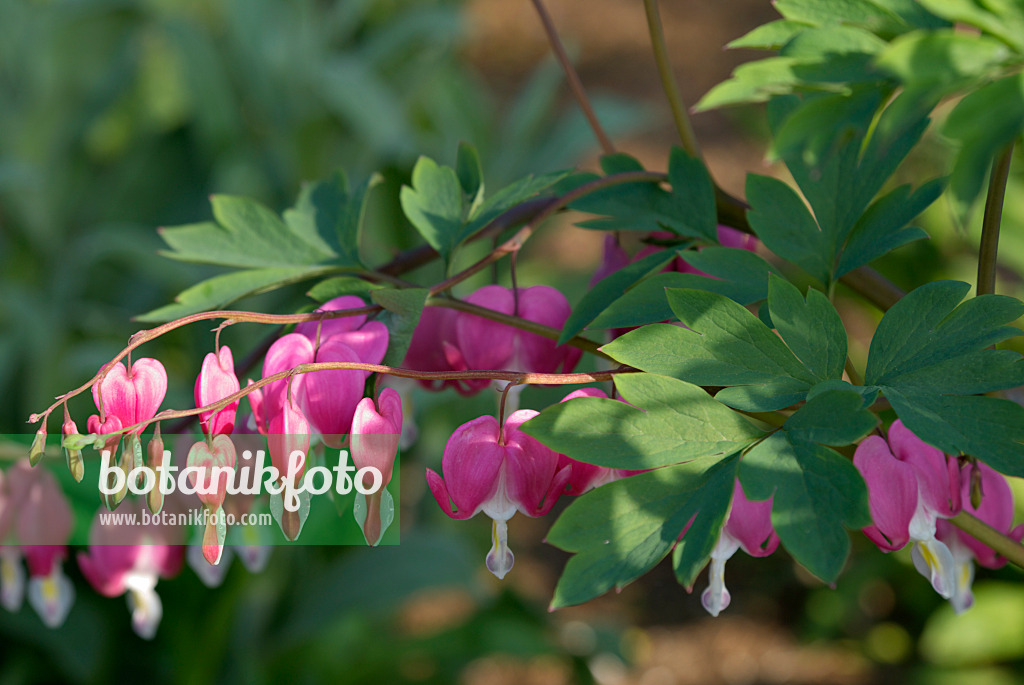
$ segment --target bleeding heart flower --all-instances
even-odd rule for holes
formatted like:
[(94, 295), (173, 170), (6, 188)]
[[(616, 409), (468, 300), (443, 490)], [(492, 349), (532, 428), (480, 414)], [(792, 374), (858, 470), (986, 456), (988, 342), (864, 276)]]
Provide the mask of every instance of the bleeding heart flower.
[[(240, 383), (234, 371), (233, 357), (229, 347), (221, 346), (217, 353), (207, 353), (196, 381), (194, 393), (196, 406), (201, 407), (214, 403), (239, 391)], [(205, 435), (229, 435), (233, 431), (239, 402), (235, 401), (217, 412), (204, 412), (199, 415), (201, 428)]]
[(520, 410), (509, 416), (501, 429), (495, 417), (484, 416), (464, 424), (455, 430), (446, 445), (442, 459), (444, 479), (431, 469), (426, 472), (427, 481), (433, 495), (444, 512), (454, 519), (467, 519), (482, 511), (494, 521), (492, 549), (487, 556), (487, 567), (497, 578), (503, 578), (512, 567), (515, 558), (507, 546), (507, 521), (518, 511), (533, 518), (546, 514), (557, 500), (569, 479), (571, 467), (558, 468), (558, 454), (518, 429), (520, 425), (539, 413), (532, 410)]
[[(1013, 494), (1005, 477), (983, 463), (965, 465), (962, 470), (962, 486), (961, 497), (964, 510), (972, 514), (998, 531), (1020, 542), (1024, 537), (1024, 524), (1013, 529), (1014, 507)], [(937, 523), (937, 537), (949, 547), (953, 558), (955, 583), (950, 602), (958, 614), (973, 606), (972, 584), (974, 576), (974, 562), (989, 568), (999, 568), (1006, 564), (1006, 559), (999, 556), (994, 550), (953, 525), (949, 521), (940, 519)], [(982, 495), (981, 501), (977, 509), (972, 505), (970, 497), (972, 474), (976, 474)]]
[(778, 548), (779, 540), (771, 522), (772, 500), (752, 501), (747, 499), (738, 479), (735, 483), (729, 516), (712, 551), (709, 573), (709, 587), (702, 593), (701, 600), (704, 607), (712, 616), (716, 616), (729, 605), (731, 598), (724, 582), (725, 563), (741, 548), (748, 554), (755, 557), (771, 555)]
[[(563, 454), (559, 454), (559, 471), (566, 466), (571, 466), (571, 473), (565, 494), (577, 496), (602, 485), (643, 471), (633, 470), (616, 469), (577, 461)], [(605, 392), (597, 388), (582, 388), (566, 395), (561, 401), (563, 402), (582, 397), (609, 398)]]
[(228, 484), (232, 478), (236, 460), (236, 451), (233, 443), (227, 435), (216, 435), (209, 443), (202, 441), (196, 442), (189, 451), (187, 459), (187, 468), (201, 471), (189, 470), (189, 479), (192, 487), (197, 489), (197, 495), (206, 507), (215, 511), (223, 505)]
[[(340, 341), (353, 350), (362, 363), (377, 364), (383, 359), (388, 346), (389, 336), (386, 325), (378, 321), (368, 321), (365, 314), (345, 317), (325, 319), (321, 322), (304, 322), (297, 325), (294, 332), (305, 336), (315, 343), (317, 339), (317, 331), (319, 326), (319, 340), (321, 344), (331, 340)], [(328, 301), (315, 310), (315, 312), (329, 312), (366, 307), (366, 302), (355, 296), (343, 296)]]
[[(381, 392), (376, 407), (372, 398), (363, 398), (356, 407), (352, 425), (351, 453), (353, 464), (358, 470), (367, 467), (376, 468), (382, 475), (381, 490), (390, 483), (401, 437), (403, 416), (401, 396), (393, 388), (386, 388)], [(369, 545), (374, 546), (380, 539), (382, 523), (380, 510), (382, 494), (379, 490), (366, 498), (367, 514), (362, 530)]]
[[(62, 562), (67, 556), (67, 543), (71, 535), (73, 524), (71, 509), (57, 481), (49, 471), (42, 467), (32, 468), (27, 460), (21, 460), (7, 470), (5, 513), (0, 514), (6, 521), (0, 523), (0, 540), (9, 532), (12, 523), (29, 568), (28, 599), (47, 627), (55, 628), (63, 623), (74, 601), (74, 586), (63, 573)], [(5, 597), (5, 604), (20, 605), (24, 579), (19, 567), (10, 578), (4, 577), (5, 586), (9, 581), (21, 586), (10, 588), (11, 598)], [(6, 560), (9, 564), (19, 562), (15, 555), (9, 553)], [(8, 569), (4, 569), (6, 575), (13, 572)]]
[[(185, 548), (181, 545), (177, 531), (169, 527), (154, 524), (129, 526), (121, 523), (103, 523), (97, 514), (90, 529), (88, 553), (80, 552), (77, 558), (82, 573), (97, 592), (105, 596), (112, 597), (127, 593), (128, 606), (132, 614), (132, 625), (137, 634), (147, 640), (154, 637), (162, 616), (162, 604), (155, 590), (159, 578), (171, 578), (179, 572), (182, 566)], [(130, 499), (126, 505), (142, 521), (141, 500)]]
[(962, 509), (960, 476), (956, 461), (922, 441), (898, 420), (889, 428), (888, 443), (877, 436), (871, 436), (858, 445), (853, 464), (859, 469), (867, 484), (873, 524), (863, 531), (884, 551), (903, 548), (909, 540), (916, 543), (912, 553), (915, 566), (922, 575), (929, 578), (935, 590), (946, 599), (955, 593), (954, 560), (949, 548), (935, 536), (938, 519), (954, 516)]
[[(286, 402), (281, 410), (274, 415), (270, 422), (267, 438), (269, 451), (273, 465), (278, 471), (281, 478), (296, 483), (300, 483), (304, 472), (305, 458), (310, 446), (310, 426), (302, 412), (293, 402)], [(292, 455), (298, 453), (302, 455), (293, 461)]]
[[(155, 359), (144, 358), (135, 360), (130, 369), (126, 369), (123, 363), (119, 362), (111, 367), (100, 382), (91, 386), (95, 405), (102, 410), (95, 425), (105, 425), (112, 415), (120, 420), (122, 427), (128, 426), (147, 421), (155, 415), (165, 395), (167, 387), (167, 376), (163, 365)], [(90, 433), (102, 431), (92, 431), (93, 418), (89, 418)], [(140, 434), (141, 428), (133, 432)]]

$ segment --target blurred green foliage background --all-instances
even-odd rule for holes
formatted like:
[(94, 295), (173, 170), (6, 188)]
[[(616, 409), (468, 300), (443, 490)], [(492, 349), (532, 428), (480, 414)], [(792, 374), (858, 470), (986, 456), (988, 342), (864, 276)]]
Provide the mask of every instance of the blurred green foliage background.
[[(280, 210), (292, 204), (301, 183), (343, 167), (356, 182), (377, 170), (386, 178), (371, 210), (366, 249), (372, 263), (419, 242), (397, 207), (398, 190), (421, 153), (450, 164), (460, 139), (476, 144), (494, 189), (522, 175), (572, 166), (594, 154), (593, 137), (564, 95), (560, 71), (544, 60), (514, 85), (492, 83), (469, 58), (465, 7), (455, 0), (0, 0), (0, 433), (23, 433), (27, 416), (92, 376), (137, 330), (130, 317), (155, 308), (215, 270), (162, 259), (156, 227), (207, 219), (209, 193), (243, 194)], [(662, 567), (619, 595), (551, 615), (545, 608), (565, 555), (540, 543), (554, 516), (510, 523), (518, 565), (504, 585), (485, 573), (488, 522), (455, 523), (442, 515), (423, 486), (423, 467), (438, 468), (442, 446), (454, 426), (495, 408), (490, 392), (472, 400), (418, 391), (415, 397), (421, 439), (403, 458), (402, 545), (390, 548), (276, 548), (268, 570), (255, 577), (235, 563), (221, 589), (207, 590), (187, 567), (178, 579), (158, 585), (166, 611), (155, 641), (144, 643), (131, 632), (125, 600), (98, 597), (69, 562), (79, 596), (64, 627), (48, 631), (28, 606), (15, 615), (0, 611), (0, 683), (95, 682), (145, 677), (150, 683), (260, 682), (517, 683), (838, 683), (905, 682), (1012, 683), (1024, 662), (1024, 591), (1014, 570), (986, 573), (977, 586), (977, 607), (959, 621), (911, 567), (908, 554), (883, 555), (855, 534), (855, 556), (837, 589), (822, 587), (780, 553), (766, 559), (735, 558), (728, 568), (733, 607), (713, 621)], [(942, 275), (970, 279), (971, 233), (957, 232), (939, 207), (927, 221), (935, 241), (899, 253), (882, 268), (904, 286)], [(171, 381), (165, 406), (190, 407), (195, 373), (214, 340), (207, 327), (195, 326), (154, 341), (144, 352), (165, 362)], [(554, 283), (577, 301), (594, 266), (551, 254), (577, 241), (571, 237), (530, 246), (521, 281)], [(599, 115), (612, 136), (659, 130), (660, 120), (631, 93), (629, 98), (595, 97)], [(1022, 207), (1011, 190), (1007, 207), (1006, 293), (1020, 289)], [(298, 285), (244, 303), (254, 309), (285, 312), (311, 304)], [(223, 337), (241, 361), (275, 332), (236, 325)], [(557, 390), (529, 389), (522, 406), (540, 408), (562, 396)], [(70, 404), (80, 428), (93, 408), (85, 396)], [(932, 176), (943, 162), (941, 151), (915, 162)], [(743, 113), (730, 130), (748, 130), (746, 146), (761, 153)], [(848, 305), (848, 313), (870, 330), (873, 315)], [(430, 267), (413, 276), (426, 284), (437, 274)], [(658, 158), (664, 161), (671, 140), (661, 136)]]

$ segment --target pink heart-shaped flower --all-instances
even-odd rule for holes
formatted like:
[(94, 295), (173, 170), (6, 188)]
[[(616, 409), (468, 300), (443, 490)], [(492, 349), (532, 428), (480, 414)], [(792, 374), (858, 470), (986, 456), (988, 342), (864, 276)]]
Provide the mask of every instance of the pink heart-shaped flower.
[(233, 473), (236, 461), (236, 451), (233, 443), (227, 435), (216, 435), (210, 443), (203, 441), (195, 443), (190, 450), (187, 459), (187, 469), (201, 469), (198, 473), (194, 470), (189, 470), (189, 479), (192, 487), (197, 488), (197, 494), (202, 502), (213, 511), (222, 506), (225, 498), (227, 485)]

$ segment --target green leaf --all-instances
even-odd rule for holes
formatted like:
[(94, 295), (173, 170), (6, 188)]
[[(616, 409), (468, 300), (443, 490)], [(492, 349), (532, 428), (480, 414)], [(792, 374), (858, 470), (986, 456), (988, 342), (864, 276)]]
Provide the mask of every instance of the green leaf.
[[(1024, 477), (1024, 408), (1010, 400), (985, 396), (965, 396), (904, 392), (900, 389), (888, 387), (882, 390), (901, 420), (918, 437), (946, 453), (954, 455), (968, 454), (977, 458), (1006, 475)], [(1021, 375), (1018, 371), (1015, 384), (1019, 384)]]
[(817, 380), (774, 333), (744, 307), (723, 296), (703, 291), (669, 289), (668, 299), (674, 312), (687, 329), (665, 324), (655, 324), (630, 332), (601, 348), (617, 361), (648, 372), (662, 374), (704, 386), (745, 386), (723, 390), (716, 398), (730, 406), (747, 411), (769, 411), (783, 408), (803, 399), (807, 391)]
[(905, 23), (898, 14), (876, 2), (869, 0), (776, 0), (775, 9), (786, 19), (818, 25), (852, 24), (869, 28), (877, 33), (894, 33), (905, 29)]
[(461, 187), (468, 201), (470, 215), (484, 198), (484, 184), (482, 167), (479, 156), (474, 146), (464, 142), (460, 142), (457, 150), (456, 173)]
[(214, 196), (211, 200), (216, 223), (209, 222), (161, 229), (160, 235), (172, 250), (160, 252), (165, 256), (183, 261), (247, 268), (307, 266), (337, 257), (321, 240), (302, 231), (298, 233), (267, 208), (252, 200), (230, 196)]
[(672, 190), (672, 199), (675, 210), (686, 226), (682, 234), (697, 237), (701, 237), (713, 243), (717, 243), (717, 213), (714, 186), (708, 170), (701, 160), (690, 155), (683, 148), (674, 147), (670, 154), (668, 175)]
[(729, 79), (715, 86), (702, 97), (694, 107), (696, 113), (731, 105), (764, 102), (768, 101), (772, 96), (791, 92), (793, 86), (801, 82), (796, 70), (800, 62), (796, 59), (785, 57), (773, 57), (753, 62), (748, 62), (736, 68)]
[(161, 307), (136, 317), (136, 321), (149, 322), (165, 322), (202, 311), (218, 309), (245, 297), (276, 289), (288, 285), (321, 276), (332, 271), (333, 267), (313, 267), (274, 268), (245, 270), (221, 275), (208, 279), (190, 287), (176, 296), (175, 303)]
[(710, 397), (703, 389), (675, 379), (651, 374), (626, 374), (616, 377), (616, 386), (630, 404), (603, 398), (578, 398), (550, 406), (522, 426), (522, 430), (556, 451), (583, 462), (624, 469), (648, 469), (704, 457), (725, 457), (742, 449), (761, 434), (747, 420)]
[[(878, 326), (871, 342), (865, 377), (866, 385), (897, 386), (904, 375), (943, 361), (961, 357), (1021, 334), (1020, 330), (1007, 325), (1024, 315), (1024, 304), (1014, 298), (995, 295), (977, 296), (958, 305), (971, 288), (967, 283), (955, 281), (936, 281), (920, 287), (909, 293), (888, 311)], [(1009, 378), (1004, 388), (1020, 384)]]
[[(620, 184), (595, 191), (571, 203), (570, 209), (600, 215), (602, 218), (579, 222), (580, 227), (605, 230), (669, 231), (677, 235), (717, 242), (717, 216), (713, 183), (703, 163), (678, 148), (673, 148), (669, 162), (669, 180), (673, 189), (667, 191), (656, 181)], [(643, 170), (642, 166), (633, 158), (623, 154), (605, 156), (601, 161), (607, 174)]]
[(382, 363), (389, 366), (400, 366), (408, 348), (429, 294), (429, 289), (423, 288), (391, 289), (384, 288), (371, 290), (370, 295), (373, 302), (383, 307), (387, 311), (380, 319), (387, 326), (389, 333), (389, 342), (387, 352)]
[(997, 3), (986, 2), (987, 10), (973, 0), (918, 0), (923, 7), (934, 14), (950, 22), (960, 23), (975, 27), (1001, 40), (1018, 52), (1024, 51), (1024, 23), (1019, 10), (1012, 10), (1005, 3), (1001, 3), (1007, 11), (997, 14), (989, 10), (997, 6)]
[(832, 389), (813, 394), (801, 408), (786, 420), (784, 428), (794, 439), (806, 442), (837, 446), (853, 444), (863, 438), (877, 426), (878, 419), (866, 406), (864, 397), (858, 392), (852, 389)]
[(835, 275), (840, 277), (851, 271), (876, 259), (901, 246), (929, 236), (921, 228), (907, 225), (937, 199), (945, 188), (945, 179), (936, 179), (924, 184), (911, 194), (909, 185), (899, 186), (875, 201), (855, 224), (843, 249)]
[(1024, 72), (1017, 73), (984, 86), (964, 97), (951, 112), (943, 128), (943, 134), (962, 144), (950, 177), (950, 194), (954, 209), (960, 217), (965, 216), (979, 195), (993, 159), (1019, 136), (1024, 125)]
[(757, 236), (775, 253), (801, 267), (809, 274), (824, 284), (830, 283), (832, 267), (830, 258), (834, 248), (827, 241), (806, 206), (793, 189), (783, 182), (773, 178), (754, 174), (748, 174), (746, 186), (747, 199), (752, 208), (748, 211), (748, 219)]
[(351, 191), (344, 171), (339, 171), (329, 178), (310, 184), (304, 184), (295, 208), (284, 212), (284, 220), (296, 233), (304, 236), (311, 242), (318, 240), (329, 242), (340, 257), (339, 261), (342, 266), (357, 266), (361, 264), (359, 252), (368, 196), (371, 190), (382, 182), (382, 176), (375, 174)]
[[(906, 113), (886, 108), (873, 125), (878, 104), (888, 95), (886, 90), (879, 87), (854, 89), (845, 108), (846, 116), (841, 125), (826, 127), (808, 126), (815, 134), (807, 138), (809, 147), (802, 152), (799, 146), (790, 145), (783, 159), (813, 210), (814, 219), (821, 230), (821, 260), (833, 267), (838, 248), (843, 244), (871, 201), (920, 138), (928, 123), (926, 110), (907, 120)], [(804, 100), (794, 96), (775, 99), (767, 108), (773, 131), (780, 136), (784, 129), (793, 129), (788, 122), (805, 106), (813, 107), (828, 97)], [(821, 140), (814, 136), (826, 130), (832, 135)], [(807, 252), (813, 254), (815, 243), (810, 243)], [(772, 217), (776, 223), (782, 218), (775, 213)], [(892, 120), (903, 117), (898, 126)], [(804, 256), (813, 264), (813, 256)], [(801, 226), (808, 220), (801, 218)]]
[(400, 201), (405, 215), (425, 239), (447, 261), (458, 244), (466, 210), (462, 187), (454, 169), (437, 165), (434, 161), (426, 157), (420, 157), (413, 169), (411, 186), (403, 186), (400, 195)]
[(571, 171), (557, 171), (536, 176), (530, 175), (524, 177), (501, 189), (481, 203), (477, 205), (475, 211), (471, 211), (469, 217), (459, 236), (459, 242), (465, 241), (484, 228), (500, 215), (518, 205), (536, 197), (560, 183), (570, 178)]
[(899, 78), (906, 84), (925, 85), (931, 88), (953, 85), (976, 78), (999, 66), (1011, 54), (1003, 43), (985, 36), (968, 35), (951, 29), (944, 30), (918, 31), (898, 37), (876, 57), (876, 65)]
[(713, 246), (698, 250), (686, 250), (679, 252), (679, 256), (693, 267), (705, 272), (708, 276), (689, 273), (658, 273), (640, 282), (611, 304), (592, 324), (591, 328), (626, 328), (671, 319), (673, 315), (665, 294), (665, 288), (692, 288), (718, 293), (745, 305), (767, 298), (769, 274), (780, 274), (775, 268), (755, 253), (747, 250)]
[(824, 294), (812, 288), (808, 289), (806, 301), (798, 289), (783, 278), (773, 277), (769, 282), (768, 304), (772, 321), (779, 334), (792, 351), (819, 380), (838, 379), (842, 377), (847, 354), (847, 340), (845, 328), (838, 313)]
[(346, 295), (355, 295), (369, 300), (371, 290), (385, 287), (379, 284), (373, 283), (354, 276), (340, 276), (326, 279), (316, 284), (306, 295), (321, 303)]
[(650, 274), (660, 270), (678, 254), (671, 250), (663, 250), (647, 256), (622, 268), (598, 282), (590, 289), (573, 310), (563, 327), (558, 344), (564, 344), (579, 333), (613, 302), (637, 282)]
[(551, 609), (584, 603), (614, 588), (621, 589), (648, 571), (666, 556), (685, 527), (690, 524), (676, 563), (680, 581), (689, 585), (708, 558), (728, 509), (736, 471), (736, 459), (728, 459), (716, 463), (694, 462), (652, 471), (607, 484), (576, 499), (561, 515), (549, 532), (547, 541), (566, 551), (574, 552), (558, 582), (551, 605)]
[(777, 20), (757, 27), (743, 36), (728, 43), (726, 47), (733, 49), (742, 48), (755, 48), (776, 50), (780, 48), (800, 32), (808, 28), (809, 24), (803, 22), (787, 20)]
[(780, 431), (760, 442), (744, 455), (739, 474), (745, 492), (751, 499), (762, 500), (773, 496), (772, 523), (782, 543), (794, 558), (812, 573), (827, 582), (834, 582), (844, 565), (850, 549), (850, 539), (843, 527), (860, 528), (871, 524), (865, 483), (852, 463), (827, 447), (803, 441), (785, 431)]
[(1024, 360), (1014, 351), (989, 349), (993, 344), (1021, 334), (1021, 330), (1007, 325), (1024, 315), (1024, 303), (1006, 296), (982, 295), (960, 302), (970, 289), (969, 284), (952, 281), (937, 281), (911, 291), (885, 314), (872, 339), (865, 377), (867, 384), (878, 386), (905, 425), (922, 440), (952, 455), (969, 454), (1005, 473), (1024, 476), (1024, 408), (1008, 400), (973, 395), (1024, 385)]

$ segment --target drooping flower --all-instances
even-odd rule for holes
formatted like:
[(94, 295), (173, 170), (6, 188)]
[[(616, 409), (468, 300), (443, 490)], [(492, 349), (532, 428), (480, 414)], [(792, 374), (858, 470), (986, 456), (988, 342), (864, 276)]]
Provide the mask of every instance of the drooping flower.
[[(569, 372), (574, 368), (582, 351), (567, 345), (559, 346), (554, 340), (467, 312), (449, 310), (438, 307), (425, 308), (413, 337), (404, 364), (410, 368), (422, 371), (455, 371), (509, 369), (539, 373)], [(504, 286), (490, 285), (481, 288), (464, 299), (469, 303), (507, 315), (513, 315), (554, 328), (561, 328), (572, 311), (569, 303), (559, 291), (548, 286), (536, 286), (518, 289), (516, 294)], [(425, 386), (431, 389), (453, 386), (463, 395), (472, 395), (491, 384), (487, 379), (464, 379), (459, 381), (425, 382)]]
[[(92, 394), (100, 415), (89, 416), (88, 425), (89, 433), (110, 433), (110, 419), (115, 416), (123, 427), (147, 421), (155, 415), (165, 395), (167, 387), (167, 376), (163, 365), (155, 359), (142, 358), (134, 361), (128, 370), (121, 361), (110, 368), (101, 382), (92, 386)], [(133, 432), (140, 435), (142, 428)]]
[(374, 545), (380, 540), (382, 523), (380, 508), (382, 495), (381, 491), (392, 479), (394, 463), (398, 451), (403, 422), (402, 401), (398, 392), (391, 388), (384, 388), (375, 406), (372, 398), (363, 398), (357, 405), (352, 424), (351, 455), (355, 468), (374, 467), (382, 474), (381, 489), (366, 498), (367, 514), (362, 528), (368, 544)]
[[(559, 470), (566, 466), (572, 467), (565, 494), (577, 496), (607, 483), (641, 472), (643, 470), (631, 470), (611, 468), (578, 461), (563, 454), (559, 454)], [(607, 394), (598, 388), (582, 388), (566, 395), (561, 401), (563, 402), (582, 397), (608, 398)]]
[[(221, 346), (217, 353), (207, 353), (196, 381), (194, 393), (196, 406), (201, 407), (214, 403), (239, 391), (240, 383), (235, 373), (232, 354), (229, 347)], [(233, 431), (239, 402), (235, 401), (217, 412), (204, 412), (199, 415), (201, 429), (205, 435), (230, 435)]]
[(440, 507), (450, 517), (461, 520), (470, 518), (481, 511), (493, 520), (492, 547), (486, 558), (487, 567), (498, 579), (503, 578), (513, 566), (514, 557), (507, 544), (507, 521), (518, 511), (530, 517), (542, 516), (550, 510), (564, 489), (572, 471), (570, 467), (558, 468), (558, 454), (518, 429), (520, 425), (539, 413), (532, 410), (521, 410), (509, 415), (502, 428), (493, 416), (479, 417), (457, 428), (447, 442), (442, 459), (443, 478), (430, 468), (426, 472), (427, 482)]
[(922, 441), (898, 420), (890, 427), (887, 442), (876, 435), (863, 440), (855, 452), (854, 463), (864, 478), (867, 485), (873, 524), (864, 530), (865, 534), (883, 550), (888, 551), (903, 548), (910, 540), (916, 543), (912, 553), (915, 566), (922, 575), (929, 578), (935, 590), (945, 598), (952, 597), (955, 588), (954, 561), (949, 548), (936, 537), (936, 521), (956, 515), (962, 508), (960, 474), (956, 461)]
[(779, 541), (771, 522), (772, 500), (752, 501), (747, 499), (738, 478), (734, 486), (732, 502), (728, 518), (712, 551), (709, 572), (709, 586), (701, 595), (702, 605), (712, 616), (716, 616), (730, 604), (731, 597), (725, 586), (724, 577), (725, 563), (741, 548), (748, 554), (755, 557), (769, 556), (777, 549)]
[[(82, 573), (97, 592), (110, 598), (126, 593), (134, 631), (146, 640), (154, 637), (162, 616), (162, 603), (155, 589), (159, 578), (171, 578), (179, 572), (182, 566), (185, 548), (181, 544), (175, 531), (169, 527), (156, 524), (130, 526), (120, 523), (103, 523), (97, 514), (90, 529), (88, 553), (80, 552), (77, 558)], [(128, 505), (141, 522), (141, 500), (131, 499)]]
[[(972, 514), (996, 530), (1018, 541), (1024, 538), (1024, 524), (1013, 529), (1014, 507), (1013, 494), (1005, 477), (983, 463), (966, 464), (962, 470), (962, 494), (963, 510)], [(937, 521), (937, 538), (946, 544), (951, 552), (955, 568), (953, 592), (950, 601), (956, 612), (961, 614), (973, 605), (972, 586), (975, 562), (987, 568), (999, 568), (1006, 564), (1006, 559), (998, 555), (994, 550), (944, 519)], [(970, 494), (972, 473), (976, 472), (982, 496), (978, 507), (972, 506)]]
[(24, 555), (29, 571), (27, 591), (29, 601), (46, 625), (52, 628), (59, 627), (64, 621), (74, 601), (74, 587), (63, 571), (63, 562), (67, 555), (67, 544), (72, 531), (73, 521), (70, 507), (59, 485), (50, 471), (41, 467), (33, 468), (26, 459), (13, 464), (7, 471), (0, 510), (0, 539), (14, 531), (20, 547), (5, 546), (3, 556), (4, 605), (13, 611), (20, 605), (24, 590), (24, 575), (20, 565), (20, 555)]

